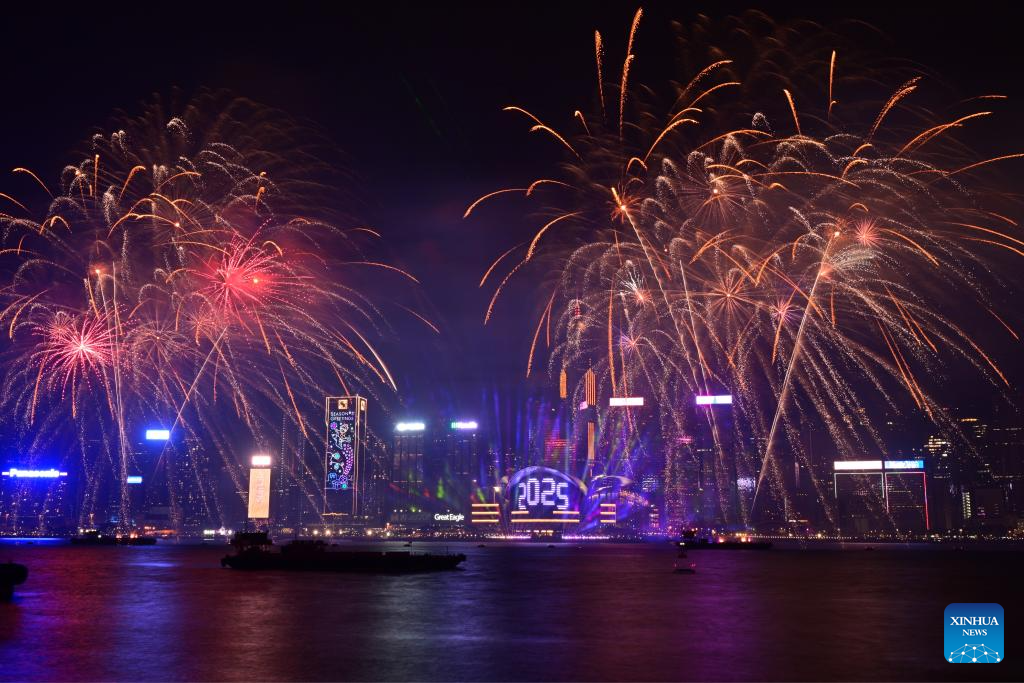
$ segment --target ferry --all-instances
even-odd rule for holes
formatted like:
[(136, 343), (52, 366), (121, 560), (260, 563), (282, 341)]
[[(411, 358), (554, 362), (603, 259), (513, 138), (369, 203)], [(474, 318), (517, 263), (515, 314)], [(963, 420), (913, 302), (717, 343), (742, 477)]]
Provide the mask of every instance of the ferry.
[(231, 542), (237, 549), (236, 554), (225, 556), (221, 561), (221, 566), (242, 570), (316, 571), (402, 574), (456, 569), (467, 557), (463, 554), (438, 554), (401, 551), (339, 550), (321, 540), (295, 540), (275, 551), (267, 533), (263, 532), (244, 533), (239, 531)]
[(70, 540), (73, 545), (132, 546), (148, 546), (155, 545), (157, 540), (154, 536), (141, 536), (134, 534), (123, 535), (117, 534), (103, 534), (95, 529), (90, 529), (77, 536), (73, 536)]

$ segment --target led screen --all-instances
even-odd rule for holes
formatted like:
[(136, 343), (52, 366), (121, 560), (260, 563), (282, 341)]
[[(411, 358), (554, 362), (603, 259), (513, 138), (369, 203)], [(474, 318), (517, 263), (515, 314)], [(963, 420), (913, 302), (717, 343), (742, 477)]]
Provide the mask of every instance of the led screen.
[(524, 468), (513, 475), (509, 481), (508, 490), (510, 519), (512, 523), (547, 523), (551, 524), (574, 523), (578, 521), (580, 504), (584, 490), (579, 480), (560, 471), (540, 466)]
[(265, 519), (269, 517), (269, 506), (271, 469), (254, 468), (250, 470), (250, 481), (248, 507), (248, 518), (253, 519)]
[(361, 432), (365, 418), (365, 399), (358, 397), (333, 397), (327, 399), (326, 427), (325, 496), (325, 513), (338, 513), (353, 514), (356, 506), (357, 482), (360, 466), (360, 456)]

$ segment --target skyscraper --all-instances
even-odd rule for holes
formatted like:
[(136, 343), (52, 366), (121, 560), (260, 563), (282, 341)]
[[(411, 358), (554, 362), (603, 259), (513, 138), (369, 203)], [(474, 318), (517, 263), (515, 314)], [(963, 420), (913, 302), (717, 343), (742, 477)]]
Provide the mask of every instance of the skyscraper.
[(367, 430), (367, 400), (359, 396), (342, 397), (327, 397), (326, 402), (326, 445), (324, 491), (324, 516), (346, 517), (342, 521), (351, 521), (361, 516), (360, 499), (364, 485), (362, 464)]
[[(464, 513), (468, 511), (470, 500), (476, 489), (483, 484), (486, 472), (481, 470), (481, 441), (479, 437), (479, 424), (473, 420), (454, 420), (449, 422), (449, 428), (446, 435), (446, 447), (445, 451), (446, 471), (450, 473), (450, 485), (455, 495), (449, 498), (454, 508)], [(486, 484), (490, 485), (489, 479)]]
[(407, 421), (397, 423), (394, 430), (391, 466), (392, 509), (407, 512), (415, 499), (423, 490), (425, 478), (425, 469), (426, 425), (422, 422)]

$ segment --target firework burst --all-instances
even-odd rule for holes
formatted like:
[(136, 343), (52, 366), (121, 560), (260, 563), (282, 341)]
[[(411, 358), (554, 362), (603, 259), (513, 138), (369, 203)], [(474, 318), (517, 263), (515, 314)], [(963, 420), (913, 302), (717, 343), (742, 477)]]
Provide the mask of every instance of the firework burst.
[[(30, 200), (1, 194), (2, 259), (13, 277), (3, 289), (0, 316), (8, 337), (2, 399), (34, 453), (57, 447), (79, 453), (87, 479), (83, 523), (100, 507), (101, 492), (120, 489), (122, 525), (131, 519), (125, 482), (128, 473), (147, 467), (131, 443), (145, 425), (163, 424), (181, 435), (159, 457), (171, 467), (178, 452), (199, 444), (213, 452), (212, 465), (226, 472), (240, 491), (245, 462), (252, 448), (319, 451), (317, 415), (324, 395), (361, 391), (375, 397), (395, 383), (370, 340), (386, 330), (379, 310), (363, 293), (369, 264), (362, 252), (378, 235), (368, 228), (341, 228), (342, 215), (327, 202), (322, 180), (334, 176), (302, 142), (304, 133), (284, 117), (241, 100), (210, 94), (168, 117), (157, 104), (142, 118), (127, 120), (112, 135), (97, 134), (82, 162), (65, 168), (56, 189), (28, 169), (15, 169)], [(291, 474), (317, 510), (318, 474), (298, 468)], [(212, 491), (202, 491), (214, 522), (227, 518)], [(47, 205), (39, 219), (29, 209), (41, 200)], [(180, 527), (180, 510), (172, 494), (175, 522)], [(405, 273), (384, 265), (383, 273)]]
[[(647, 395), (658, 408), (654, 417), (665, 454), (666, 505), (673, 524), (696, 520), (737, 525), (790, 518), (793, 492), (783, 472), (806, 466), (830, 517), (823, 461), (804, 446), (808, 428), (828, 434), (827, 461), (886, 451), (876, 426), (884, 415), (915, 412), (941, 424), (946, 418), (934, 395), (949, 364), (966, 364), (999, 389), (1009, 382), (968, 321), (982, 310), (1016, 336), (993, 310), (989, 293), (1002, 285), (999, 254), (1023, 255), (1015, 221), (1003, 214), (1001, 199), (982, 184), (989, 164), (1023, 155), (977, 158), (955, 134), (991, 112), (958, 111), (939, 121), (913, 98), (928, 82), (913, 74), (880, 100), (863, 96), (843, 98), (843, 87), (859, 90), (864, 74), (849, 77), (830, 33), (775, 26), (759, 15), (730, 20), (729, 48), (711, 50), (670, 95), (667, 114), (652, 114), (652, 106), (635, 102), (629, 80), (641, 12), (636, 13), (618, 84), (607, 83), (602, 38), (597, 38), (598, 105), (590, 117), (576, 110), (569, 134), (516, 105), (506, 110), (528, 118), (531, 131), (548, 136), (568, 153), (560, 173), (487, 195), (468, 207), (467, 216), (486, 202), (521, 194), (545, 208), (533, 239), (501, 255), (480, 283), (497, 282), (485, 323), (513, 277), (527, 275), (544, 284), (541, 312), (526, 368), (529, 375), (546, 347), (550, 375), (594, 369), (604, 396)], [(732, 421), (692, 409), (695, 393), (735, 395)], [(697, 484), (685, 472), (711, 470), (713, 499), (695, 505)], [(690, 446), (694, 431), (711, 434), (709, 463)], [(605, 440), (632, 424), (609, 414), (603, 417)], [(699, 22), (697, 40), (685, 41), (688, 55), (707, 44), (708, 27)], [(959, 105), (998, 103), (993, 95)], [(746, 495), (737, 480), (757, 482)], [(871, 71), (872, 81), (892, 73)]]

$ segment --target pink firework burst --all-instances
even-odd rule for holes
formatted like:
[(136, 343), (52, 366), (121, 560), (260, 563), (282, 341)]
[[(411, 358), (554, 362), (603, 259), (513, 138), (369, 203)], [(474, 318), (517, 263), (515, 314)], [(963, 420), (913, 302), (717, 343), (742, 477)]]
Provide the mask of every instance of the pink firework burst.
[(200, 292), (209, 304), (218, 314), (241, 320), (245, 311), (262, 308), (274, 300), (285, 282), (291, 279), (281, 264), (281, 252), (273, 246), (257, 246), (253, 241), (234, 237), (218, 255), (208, 260), (204, 266), (196, 271), (203, 283)]
[(77, 317), (59, 311), (40, 331), (43, 338), (38, 350), (39, 378), (49, 375), (52, 381), (61, 383), (62, 391), (70, 384), (73, 394), (80, 380), (111, 365), (113, 360), (114, 341), (110, 332), (109, 321), (106, 317), (87, 314)]

